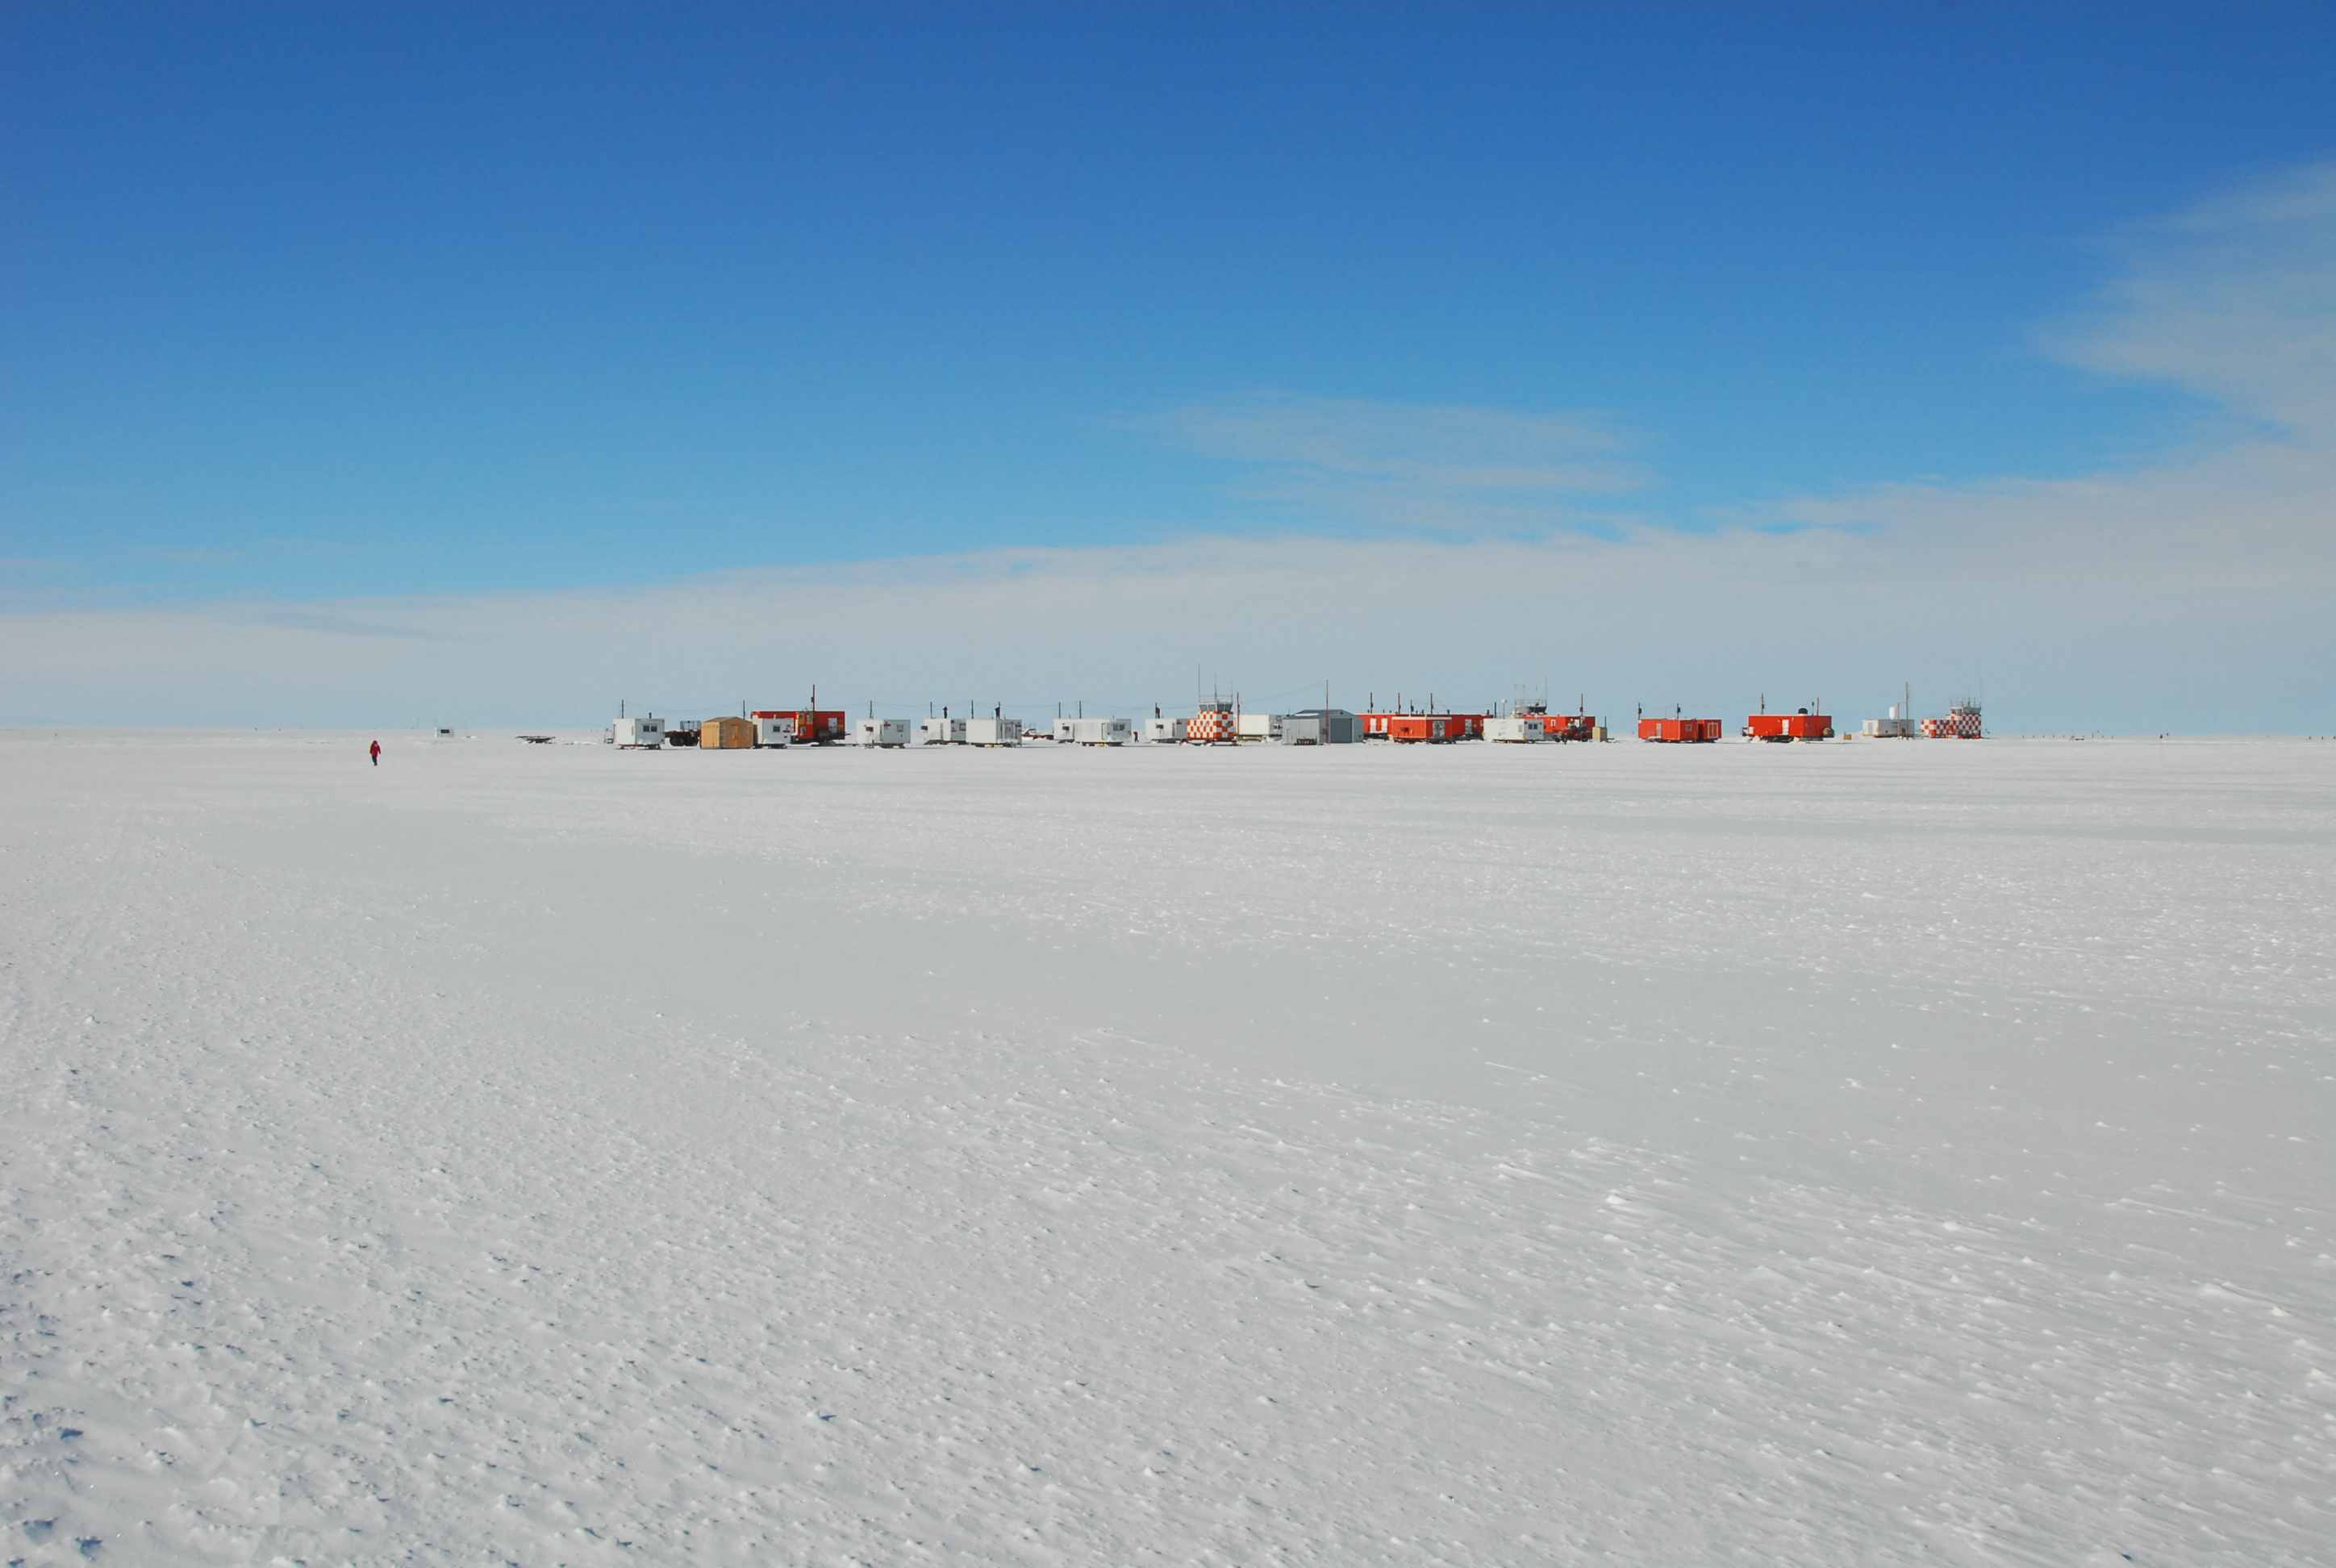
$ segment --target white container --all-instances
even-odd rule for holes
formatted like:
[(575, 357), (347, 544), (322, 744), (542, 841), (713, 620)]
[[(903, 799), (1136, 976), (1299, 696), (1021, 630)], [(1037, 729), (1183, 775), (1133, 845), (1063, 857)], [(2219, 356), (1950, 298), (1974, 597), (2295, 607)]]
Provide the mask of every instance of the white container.
[(1237, 716), (1236, 738), (1242, 742), (1278, 742), (1281, 737), (1282, 716), (1259, 713), (1243, 713)]
[(1022, 722), (1017, 719), (999, 717), (975, 717), (965, 721), (964, 744), (978, 746), (1016, 746), (1021, 744), (1023, 730)]
[(1489, 716), (1484, 722), (1484, 735), (1488, 741), (1514, 743), (1540, 743), (1547, 739), (1540, 716)]
[(920, 743), (927, 745), (967, 744), (967, 720), (962, 718), (930, 716), (920, 724)]
[(786, 747), (794, 744), (796, 737), (796, 717), (792, 714), (758, 716), (754, 720), (755, 726), (755, 745), (759, 748)]
[(612, 733), (613, 743), (620, 748), (634, 749), (663, 749), (666, 744), (665, 721), (652, 716), (622, 718), (616, 722)]
[(1094, 745), (1124, 745), (1133, 737), (1132, 723), (1124, 718), (1081, 718), (1057, 719), (1054, 737), (1058, 743)]
[(1146, 742), (1173, 744), (1181, 743), (1186, 738), (1189, 721), (1183, 718), (1154, 716), (1145, 721), (1145, 737)]
[(892, 718), (867, 718), (858, 722), (858, 741), (861, 745), (871, 747), (904, 747), (910, 743), (910, 721)]

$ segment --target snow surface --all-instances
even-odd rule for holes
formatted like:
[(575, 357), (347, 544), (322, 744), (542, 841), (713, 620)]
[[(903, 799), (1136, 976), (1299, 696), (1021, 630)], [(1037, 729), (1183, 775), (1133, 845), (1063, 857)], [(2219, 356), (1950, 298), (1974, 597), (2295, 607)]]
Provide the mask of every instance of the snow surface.
[(2079, 743), (707, 754), (389, 735), (378, 771), (356, 735), (0, 731), (0, 1561), (260, 1562), (2301, 1563), (2336, 1561), (2336, 1259), (2329, 1134), (2336, 1101), (2336, 745)]

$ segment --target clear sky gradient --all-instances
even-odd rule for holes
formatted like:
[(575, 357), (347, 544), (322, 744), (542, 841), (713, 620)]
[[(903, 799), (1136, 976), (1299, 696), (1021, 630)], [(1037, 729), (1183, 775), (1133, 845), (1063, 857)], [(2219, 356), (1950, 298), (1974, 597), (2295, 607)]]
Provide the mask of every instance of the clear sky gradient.
[(138, 5), (29, 4), (0, 11), (0, 609), (25, 614), (151, 604), (556, 590), (668, 582), (703, 573), (1043, 547), (1138, 547), (1184, 537), (1470, 540), (1803, 525), (1793, 509), (1895, 485), (2058, 480), (2251, 439), (2277, 415), (2186, 375), (2066, 346), (2172, 219), (2336, 155), (2336, 10), (2324, 5)]

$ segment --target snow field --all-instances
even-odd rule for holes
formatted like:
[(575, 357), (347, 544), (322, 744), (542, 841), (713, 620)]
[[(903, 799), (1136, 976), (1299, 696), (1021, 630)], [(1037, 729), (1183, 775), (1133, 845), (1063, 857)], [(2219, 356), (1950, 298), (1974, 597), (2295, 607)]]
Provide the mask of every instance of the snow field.
[(8, 1560), (136, 1562), (2302, 1563), (2326, 1562), (2336, 1466), (2336, 1252), (2328, 1220), (2335, 752), (2297, 743), (1665, 748), (661, 755), (390, 735), (377, 773), (355, 736), (1, 732), (0, 1520)]

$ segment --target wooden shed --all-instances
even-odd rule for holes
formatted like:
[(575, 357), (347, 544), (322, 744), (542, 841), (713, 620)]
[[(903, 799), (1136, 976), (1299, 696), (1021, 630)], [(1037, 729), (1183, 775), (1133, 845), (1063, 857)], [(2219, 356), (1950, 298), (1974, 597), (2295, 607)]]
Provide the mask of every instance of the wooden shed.
[(752, 721), (744, 717), (722, 716), (704, 720), (700, 727), (700, 749), (752, 749), (757, 743), (756, 725)]

